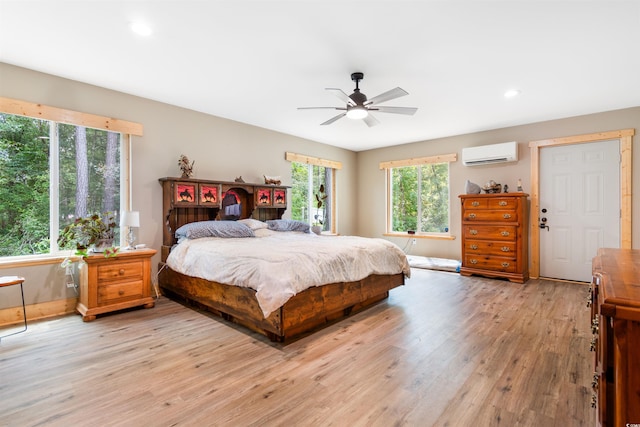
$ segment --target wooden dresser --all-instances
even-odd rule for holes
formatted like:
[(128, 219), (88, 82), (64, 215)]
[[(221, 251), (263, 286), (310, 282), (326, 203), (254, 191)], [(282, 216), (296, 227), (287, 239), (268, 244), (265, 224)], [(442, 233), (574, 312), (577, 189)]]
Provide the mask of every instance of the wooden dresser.
[(142, 306), (149, 308), (154, 307), (154, 301), (151, 295), (151, 257), (158, 251), (151, 249), (139, 249), (119, 252), (115, 257), (106, 257), (102, 254), (94, 254), (83, 258), (85, 264), (80, 266), (80, 297), (76, 309), (83, 317), (83, 321), (90, 321), (95, 319), (97, 314), (101, 314), (131, 307)]
[(597, 408), (597, 421), (600, 426), (617, 427), (640, 424), (640, 250), (602, 248), (592, 262), (593, 279), (590, 289), (588, 304), (591, 308), (591, 325), (594, 336), (591, 345), (591, 350), (595, 352), (595, 370), (592, 383), (593, 389), (592, 406)]
[(528, 194), (522, 193), (499, 193), (497, 194), (474, 194), (460, 195), (462, 206), (462, 265), (459, 273), (466, 276), (476, 274), (490, 277), (506, 278), (513, 282), (522, 283), (528, 280)]

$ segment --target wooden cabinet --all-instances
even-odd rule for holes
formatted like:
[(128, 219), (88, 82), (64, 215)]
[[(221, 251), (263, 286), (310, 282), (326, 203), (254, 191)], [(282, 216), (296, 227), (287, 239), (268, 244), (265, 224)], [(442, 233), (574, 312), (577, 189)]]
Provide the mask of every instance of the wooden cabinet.
[(528, 204), (527, 200), (528, 194), (520, 193), (502, 193), (498, 194), (486, 194), (460, 195), (462, 207), (462, 264), (459, 274), (466, 275), (476, 274), (491, 277), (506, 278), (514, 282), (523, 283), (528, 280)]
[(590, 349), (595, 353), (592, 406), (597, 408), (597, 419), (599, 426), (618, 427), (640, 424), (640, 250), (602, 248), (593, 260), (593, 276), (588, 303), (591, 307), (591, 327), (594, 334)]
[(83, 321), (90, 321), (95, 319), (97, 314), (101, 314), (131, 307), (142, 306), (149, 308), (154, 307), (154, 301), (151, 295), (151, 258), (157, 251), (150, 249), (140, 249), (120, 252), (114, 257), (105, 257), (101, 254), (96, 254), (83, 258), (83, 263), (80, 267), (80, 297), (76, 309), (83, 317)]

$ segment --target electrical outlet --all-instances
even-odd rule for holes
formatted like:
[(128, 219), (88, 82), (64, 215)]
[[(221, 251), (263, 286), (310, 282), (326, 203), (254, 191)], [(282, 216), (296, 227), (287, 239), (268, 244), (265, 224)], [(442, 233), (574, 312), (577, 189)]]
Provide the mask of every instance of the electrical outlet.
[(417, 239), (415, 238), (412, 239), (412, 244), (415, 245), (417, 244)]

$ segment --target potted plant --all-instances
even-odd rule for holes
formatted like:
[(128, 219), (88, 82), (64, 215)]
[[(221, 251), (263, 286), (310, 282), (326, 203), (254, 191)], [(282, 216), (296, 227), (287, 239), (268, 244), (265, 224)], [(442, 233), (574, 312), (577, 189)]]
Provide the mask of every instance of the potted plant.
[(321, 184), (318, 193), (315, 194), (316, 202), (316, 213), (314, 216), (315, 221), (313, 223), (312, 227), (312, 231), (316, 234), (321, 234), (323, 227), (325, 215), (325, 202), (328, 196), (325, 192), (324, 184)]
[(101, 252), (108, 256), (114, 256), (118, 249), (114, 247), (115, 229), (117, 224), (115, 212), (106, 212), (102, 214), (94, 214), (89, 216), (76, 218), (74, 222), (66, 226), (61, 232), (57, 241), (60, 248), (76, 248), (76, 255), (87, 256), (89, 249), (93, 252)]

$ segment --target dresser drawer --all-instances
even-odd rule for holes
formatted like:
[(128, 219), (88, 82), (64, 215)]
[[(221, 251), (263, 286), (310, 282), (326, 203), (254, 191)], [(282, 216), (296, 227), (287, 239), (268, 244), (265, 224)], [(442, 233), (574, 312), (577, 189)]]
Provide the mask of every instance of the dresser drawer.
[(98, 287), (97, 291), (98, 305), (107, 305), (128, 300), (141, 298), (143, 295), (143, 288), (144, 282), (141, 280), (134, 280), (136, 281), (116, 282), (118, 283), (105, 284)]
[(506, 225), (504, 226), (498, 225), (494, 226), (484, 225), (467, 225), (463, 226), (464, 239), (473, 239), (471, 240), (480, 239), (492, 240), (509, 241), (515, 241), (517, 235), (516, 230), (516, 226), (510, 226)]
[(509, 256), (516, 257), (516, 245), (514, 241), (503, 241), (499, 242), (476, 240), (466, 240), (465, 243), (466, 252), (469, 254), (494, 255), (509, 257)]
[(493, 198), (487, 200), (487, 207), (490, 209), (508, 209), (513, 210), (517, 209), (518, 205), (518, 199), (510, 198)]
[(470, 268), (477, 268), (505, 272), (515, 272), (516, 270), (517, 264), (515, 259), (499, 257), (483, 256), (469, 254), (465, 256), (465, 267)]
[(141, 278), (143, 274), (143, 261), (133, 261), (131, 262), (119, 262), (112, 264), (101, 265), (97, 267), (98, 280), (99, 282), (116, 280), (125, 278), (129, 280), (136, 278)]
[(476, 199), (470, 198), (463, 201), (463, 205), (464, 209), (486, 209), (488, 205), (488, 200), (486, 199), (480, 198)]
[(491, 222), (516, 222), (518, 219), (517, 211), (511, 210), (465, 210), (463, 220), (466, 221)]

